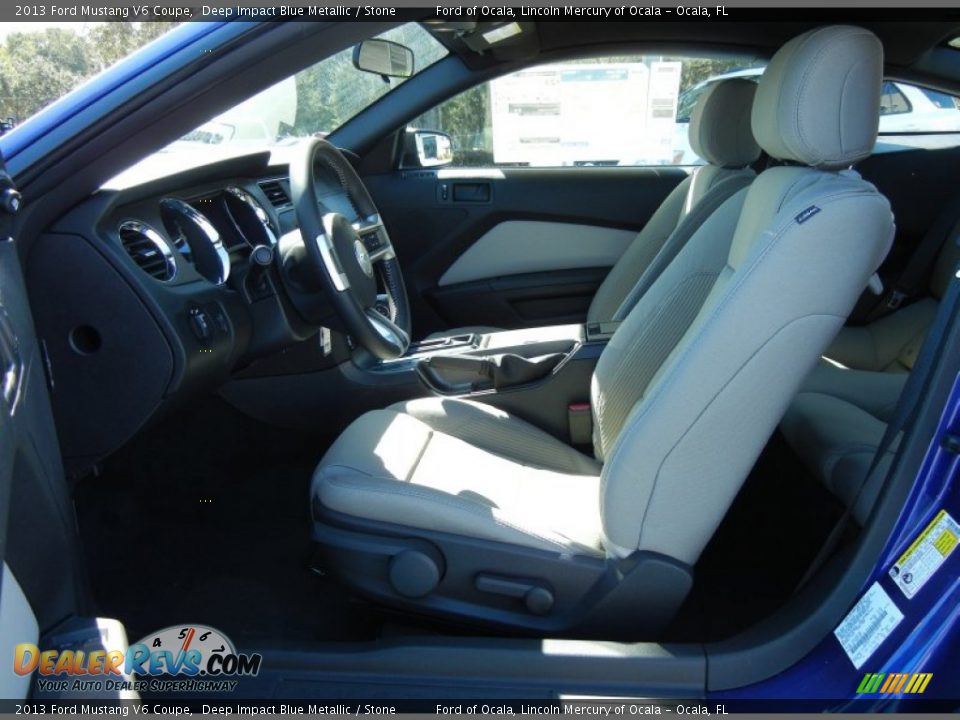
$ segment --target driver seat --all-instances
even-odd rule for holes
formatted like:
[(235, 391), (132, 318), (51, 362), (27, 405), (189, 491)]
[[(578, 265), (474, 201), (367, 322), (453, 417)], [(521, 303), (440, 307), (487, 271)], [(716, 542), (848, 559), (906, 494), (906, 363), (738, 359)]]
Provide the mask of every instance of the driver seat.
[(527, 632), (588, 636), (649, 637), (670, 620), (691, 587), (693, 568), (802, 381), (834, 336), (890, 247), (893, 225), (888, 200), (848, 167), (869, 154), (876, 140), (883, 61), (880, 41), (866, 29), (838, 26), (817, 29), (791, 40), (774, 56), (757, 89), (751, 124), (758, 142), (772, 156), (793, 164), (768, 169), (752, 184), (743, 203), (725, 204), (710, 216), (634, 307), (601, 354), (591, 385), (595, 456), (589, 457), (521, 419), (475, 401), (433, 398), (414, 400), (362, 415), (336, 440), (316, 470), (311, 487), (314, 528), (323, 566), (361, 594), (409, 611)]

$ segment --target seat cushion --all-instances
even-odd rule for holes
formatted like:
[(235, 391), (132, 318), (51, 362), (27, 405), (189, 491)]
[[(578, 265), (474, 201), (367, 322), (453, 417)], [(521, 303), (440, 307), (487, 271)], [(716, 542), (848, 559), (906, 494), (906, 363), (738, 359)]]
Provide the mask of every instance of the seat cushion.
[(866, 520), (879, 492), (883, 478), (899, 443), (899, 437), (892, 443), (870, 483), (860, 489), (882, 439), (907, 375), (852, 370), (820, 365), (808, 378), (781, 421), (780, 428), (787, 441), (811, 472), (848, 507), (852, 507), (853, 517), (862, 524)]
[(461, 439), (475, 446), (524, 464), (565, 473), (600, 476), (602, 465), (593, 458), (586, 456), (533, 425), (494, 407), (473, 401), (444, 398), (425, 398), (394, 404), (393, 409), (408, 414), (426, 424), (433, 430)]
[[(351, 424), (329, 450), (314, 475), (312, 491), (324, 508), (359, 518), (554, 551), (603, 556), (599, 502), (599, 465), (525, 422), (476, 403), (452, 400), (424, 399), (366, 413)], [(496, 440), (498, 453), (488, 449)]]

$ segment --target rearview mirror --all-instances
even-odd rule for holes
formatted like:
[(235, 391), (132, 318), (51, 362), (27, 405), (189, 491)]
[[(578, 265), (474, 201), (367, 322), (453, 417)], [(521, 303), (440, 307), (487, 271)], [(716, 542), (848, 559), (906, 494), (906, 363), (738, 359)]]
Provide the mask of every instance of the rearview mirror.
[(421, 167), (434, 167), (449, 164), (453, 159), (453, 149), (451, 137), (444, 133), (426, 130), (417, 130), (414, 135), (418, 158)]
[(387, 77), (410, 78), (414, 72), (414, 54), (410, 48), (395, 42), (379, 39), (368, 39), (355, 46), (353, 56), (353, 64), (357, 69)]

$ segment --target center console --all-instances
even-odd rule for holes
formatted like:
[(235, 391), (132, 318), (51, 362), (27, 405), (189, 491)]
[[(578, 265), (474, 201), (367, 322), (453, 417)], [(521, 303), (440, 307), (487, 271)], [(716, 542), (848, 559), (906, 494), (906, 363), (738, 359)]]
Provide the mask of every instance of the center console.
[(590, 444), (589, 407), (591, 378), (598, 358), (619, 323), (587, 323), (484, 333), (469, 333), (422, 341), (411, 346), (407, 354), (396, 360), (358, 365), (356, 369), (366, 376), (366, 383), (375, 384), (395, 398), (400, 394), (409, 399), (433, 395), (467, 398), (503, 409), (570, 443), (584, 445)]
[(221, 395), (244, 412), (271, 424), (314, 432), (318, 426), (333, 436), (366, 411), (385, 408), (395, 403), (426, 397), (459, 397), (501, 408), (573, 445), (590, 446), (591, 440), (590, 384), (597, 361), (618, 323), (587, 323), (494, 332), (468, 333), (413, 344), (402, 358), (383, 362), (360, 349), (351, 349), (343, 339), (328, 352), (326, 342), (303, 343), (264, 366), (252, 367), (221, 388)]

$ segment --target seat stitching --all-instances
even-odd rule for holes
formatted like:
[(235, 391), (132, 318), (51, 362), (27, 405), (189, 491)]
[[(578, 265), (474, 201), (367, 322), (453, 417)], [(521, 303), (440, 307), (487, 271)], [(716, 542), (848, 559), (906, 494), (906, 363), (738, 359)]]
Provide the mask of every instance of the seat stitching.
[(423, 444), (412, 464), (410, 469), (405, 478), (405, 482), (409, 483), (420, 464), (434, 436), (434, 431), (429, 428), (426, 440)]

